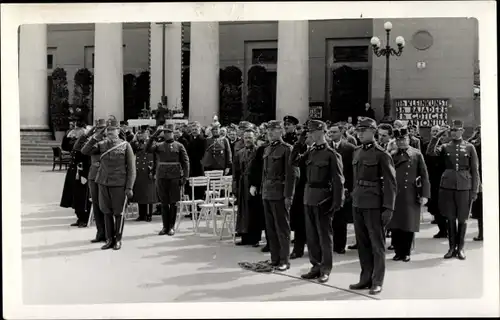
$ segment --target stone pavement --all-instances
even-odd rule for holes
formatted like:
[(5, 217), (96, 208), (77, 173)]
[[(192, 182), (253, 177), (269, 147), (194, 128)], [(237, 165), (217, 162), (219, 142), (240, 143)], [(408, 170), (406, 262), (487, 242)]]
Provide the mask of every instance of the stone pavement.
[[(243, 270), (236, 265), (240, 261), (258, 261), (268, 259), (268, 254), (261, 253), (259, 249), (235, 247), (228, 238), (221, 242), (207, 231), (199, 235), (192, 235), (190, 221), (182, 222), (180, 231), (173, 237), (157, 236), (161, 226), (161, 218), (154, 215), (152, 223), (127, 221), (124, 230), (123, 248), (119, 251), (100, 251), (101, 244), (92, 244), (88, 241), (95, 236), (95, 227), (80, 229), (68, 226), (77, 219), (71, 210), (58, 207), (65, 175), (64, 171), (54, 172), (48, 167), (30, 167), (22, 167), (22, 243), (23, 293), (24, 304), (86, 304), (109, 303), (184, 302), (216, 302), (362, 300), (375, 299), (364, 292), (352, 292), (347, 289), (349, 284), (357, 282), (360, 268), (356, 251), (349, 251), (344, 255), (334, 255), (334, 266), (329, 283), (324, 285), (299, 279), (300, 274), (308, 270), (309, 264), (307, 257), (292, 261), (292, 268), (283, 274), (261, 274)], [(427, 215), (417, 236), (415, 251), (409, 263), (391, 261), (392, 253), (387, 253), (387, 269), (384, 290), (376, 299), (457, 299), (480, 298), (482, 294), (483, 254), (482, 244), (471, 241), (477, 232), (476, 221), (470, 220), (466, 246), (467, 261), (445, 260), (441, 257), (447, 250), (447, 239), (431, 239), (437, 228), (429, 222), (431, 217)], [(353, 230), (349, 225), (348, 244), (354, 243)]]

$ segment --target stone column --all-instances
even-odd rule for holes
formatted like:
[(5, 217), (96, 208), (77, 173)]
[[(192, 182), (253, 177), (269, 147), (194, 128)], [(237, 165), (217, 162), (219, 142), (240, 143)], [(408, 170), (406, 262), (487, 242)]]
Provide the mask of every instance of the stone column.
[(47, 24), (37, 24), (35, 25), (21, 25), (20, 30), (19, 63), (19, 82), (20, 104), (20, 128), (30, 130), (45, 130), (49, 128), (48, 84), (47, 61)]
[(189, 117), (191, 121), (198, 121), (203, 125), (208, 125), (212, 122), (213, 116), (219, 112), (219, 29), (218, 22), (191, 22), (190, 63), (190, 104)]
[(277, 74), (276, 116), (277, 120), (282, 120), (285, 115), (291, 115), (297, 117), (302, 124), (308, 118), (309, 108), (309, 26), (308, 21), (279, 21), (278, 28), (278, 51)]
[(162, 25), (161, 25), (154, 22), (150, 24), (150, 68), (150, 106), (151, 110), (157, 109), (157, 104), (161, 102), (162, 88), (162, 35)]
[(102, 118), (106, 119), (111, 115), (115, 116), (118, 121), (124, 120), (123, 85), (123, 54), (122, 23), (97, 23), (95, 26), (95, 54), (94, 77), (94, 119)]
[(174, 109), (176, 108), (182, 111), (182, 103), (181, 99), (182, 93), (182, 26), (180, 22), (175, 22), (166, 26), (166, 65), (165, 67), (166, 71), (165, 91), (168, 98), (168, 107)]

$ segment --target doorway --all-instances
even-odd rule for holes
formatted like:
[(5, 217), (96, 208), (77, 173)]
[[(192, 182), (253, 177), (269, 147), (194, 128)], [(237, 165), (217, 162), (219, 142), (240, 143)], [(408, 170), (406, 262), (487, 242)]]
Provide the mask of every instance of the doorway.
[(326, 44), (327, 70), (326, 99), (328, 107), (324, 110), (328, 119), (333, 122), (345, 121), (351, 116), (354, 124), (357, 118), (363, 111), (365, 103), (370, 103), (371, 98), (371, 63), (372, 57), (370, 49), (370, 38), (358, 38), (356, 39), (327, 39)]

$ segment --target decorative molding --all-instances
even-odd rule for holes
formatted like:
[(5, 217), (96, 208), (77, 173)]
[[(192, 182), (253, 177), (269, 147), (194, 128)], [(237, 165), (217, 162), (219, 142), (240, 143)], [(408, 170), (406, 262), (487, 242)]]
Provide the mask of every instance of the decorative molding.
[(418, 50), (419, 50), (423, 51), (428, 49), (432, 46), (434, 41), (433, 37), (429, 31), (425, 30), (419, 30), (413, 34), (411, 41), (412, 45)]

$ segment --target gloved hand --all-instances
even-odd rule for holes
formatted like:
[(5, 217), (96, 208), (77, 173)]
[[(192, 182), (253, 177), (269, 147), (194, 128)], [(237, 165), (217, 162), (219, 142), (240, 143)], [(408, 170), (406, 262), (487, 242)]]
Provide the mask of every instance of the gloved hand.
[(125, 193), (128, 199), (131, 199), (133, 197), (133, 193), (132, 189), (127, 189), (126, 188)]
[(81, 184), (86, 184), (87, 183), (87, 179), (85, 177), (81, 177), (80, 180)]
[(227, 168), (224, 170), (224, 175), (228, 175), (230, 170), (231, 169)]
[(472, 202), (476, 201), (478, 196), (478, 194), (474, 192), (472, 193), (471, 194), (471, 198)]
[(420, 200), (421, 205), (426, 205), (428, 201), (429, 200), (425, 197), (421, 197)]
[(251, 186), (250, 189), (250, 193), (253, 197), (254, 195), (255, 197), (256, 193), (257, 190), (255, 186)]
[(105, 135), (105, 132), (106, 128), (103, 128), (101, 129), (95, 133), (93, 137), (95, 138), (93, 139), (99, 140), (103, 139)]
[(392, 210), (386, 209), (385, 208), (381, 215), (382, 219), (382, 223), (385, 228), (388, 225), (392, 218), (392, 214), (393, 214)]

